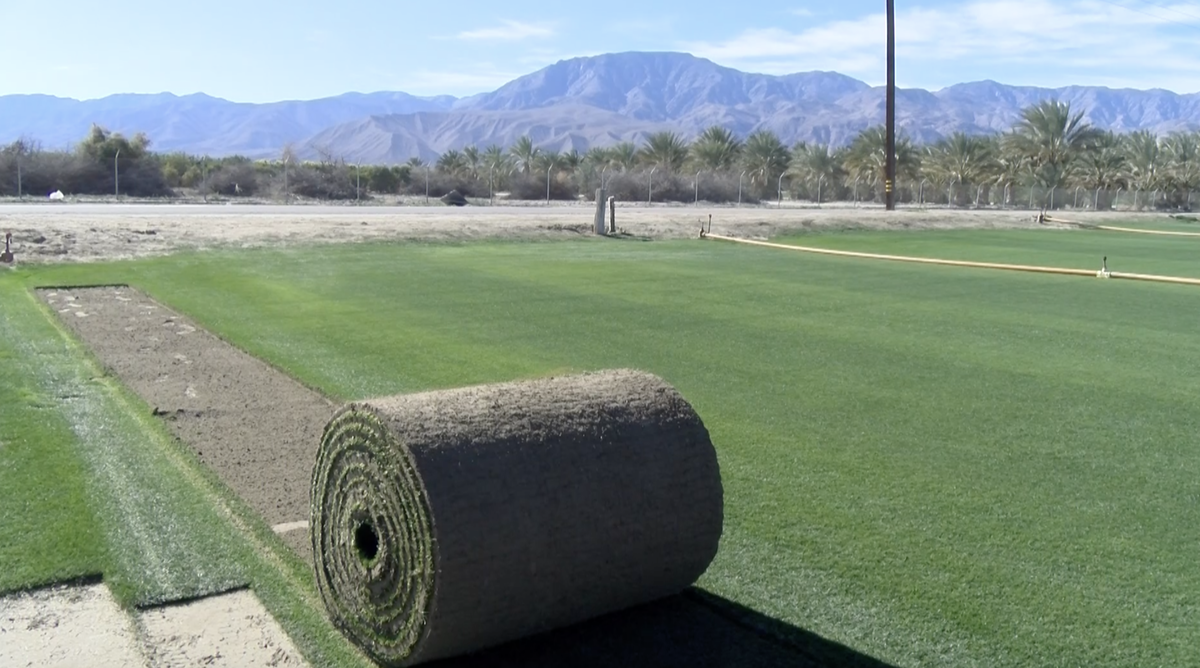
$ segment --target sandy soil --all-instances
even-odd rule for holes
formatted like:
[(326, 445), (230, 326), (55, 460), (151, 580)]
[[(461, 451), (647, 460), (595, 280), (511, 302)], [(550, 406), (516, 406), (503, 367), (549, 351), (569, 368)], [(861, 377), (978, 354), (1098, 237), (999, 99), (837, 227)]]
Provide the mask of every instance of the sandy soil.
[[(418, 239), (423, 240), (465, 240), (485, 238), (560, 239), (591, 235), (593, 208), (581, 205), (431, 207), (419, 206), (329, 206), (113, 204), (0, 204), (0, 231), (11, 231), (17, 264), (129, 258), (170, 253), (179, 250), (309, 243), (347, 243), (368, 240)], [(713, 233), (762, 238), (800, 230), (859, 228), (882, 229), (1033, 227), (1032, 211), (905, 209), (889, 213), (880, 208), (769, 206), (700, 206), (621, 204), (617, 210), (617, 229), (632, 235), (655, 238), (693, 238), (711, 214)], [(1113, 214), (1090, 214), (1092, 220), (1115, 219)]]
[(104, 584), (56, 587), (0, 598), (0, 664), (7, 667), (44, 666), (115, 668), (146, 666), (181, 668), (196, 666), (302, 666), (306, 664), (288, 637), (251, 592), (240, 591), (187, 603), (142, 611), (135, 616), (122, 611)]
[(38, 666), (92, 666), (96, 668), (118, 668), (148, 665), (138, 640), (133, 620), (126, 616), (103, 584), (56, 587), (0, 598), (0, 665), (13, 667)]
[(125, 288), (96, 288), (92, 289), (39, 291), (40, 295), (68, 327), (90, 347), (102, 364), (148, 403), (176, 437), (193, 450), (198, 458), (268, 523), (279, 527), (282, 538), (307, 560), (311, 561), (311, 546), (306, 522), (309, 518), (309, 492), (313, 463), (323, 428), (336, 407), (333, 403), (277, 370), (225, 342), (136, 290)]
[(243, 590), (187, 603), (148, 610), (139, 615), (138, 623), (142, 632), (144, 648), (152, 666), (180, 667), (201, 666), (224, 667), (260, 666), (265, 667), (294, 667), (308, 665), (279, 625), (251, 592)]

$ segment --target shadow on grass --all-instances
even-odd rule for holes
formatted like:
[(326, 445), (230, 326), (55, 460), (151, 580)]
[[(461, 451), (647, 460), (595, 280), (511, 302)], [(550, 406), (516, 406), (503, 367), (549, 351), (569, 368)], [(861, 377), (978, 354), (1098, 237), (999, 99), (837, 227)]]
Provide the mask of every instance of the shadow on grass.
[(693, 588), (680, 595), (556, 631), (517, 641), (473, 655), (430, 663), (430, 668), (547, 668), (565, 666), (580, 668), (699, 668), (815, 667), (894, 668), (886, 663), (805, 630), (774, 619), (716, 595)]

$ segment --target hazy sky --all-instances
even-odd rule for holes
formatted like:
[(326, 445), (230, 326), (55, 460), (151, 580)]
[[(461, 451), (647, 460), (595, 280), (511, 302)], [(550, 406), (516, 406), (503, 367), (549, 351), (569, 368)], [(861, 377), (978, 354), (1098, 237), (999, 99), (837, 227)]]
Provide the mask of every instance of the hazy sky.
[[(782, 3), (619, 0), (539, 2), (524, 0), (485, 1), (309, 0), (204, 0), (184, 3), (159, 0), (48, 0), (42, 3), (0, 0), (0, 93), (42, 93), (90, 99), (115, 93), (202, 92), (236, 101), (255, 102), (323, 97), (350, 91), (400, 90), (420, 95), (463, 95), (492, 90), (509, 80), (569, 57), (630, 50), (686, 51), (738, 69), (775, 74), (832, 69), (878, 85), (884, 81), (884, 0)], [(1200, 92), (1200, 1), (1159, 0), (897, 0), (899, 85), (936, 89), (959, 82), (993, 79), (1004, 83), (1053, 87), (1074, 84), (1169, 89), (1185, 93)]]

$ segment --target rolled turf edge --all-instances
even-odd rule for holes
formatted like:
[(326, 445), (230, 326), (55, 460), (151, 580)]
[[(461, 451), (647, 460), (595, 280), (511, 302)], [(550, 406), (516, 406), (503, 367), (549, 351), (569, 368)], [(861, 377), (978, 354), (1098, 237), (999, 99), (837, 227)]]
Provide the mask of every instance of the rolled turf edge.
[(408, 665), (463, 654), (681, 592), (701, 575), (716, 554), (723, 523), (723, 495), (715, 450), (700, 417), (673, 387), (651, 374), (628, 369), (383, 398), (349, 404), (332, 417), (322, 438), (313, 475), (311, 528), (318, 587), (333, 622), (371, 657), (384, 665)]

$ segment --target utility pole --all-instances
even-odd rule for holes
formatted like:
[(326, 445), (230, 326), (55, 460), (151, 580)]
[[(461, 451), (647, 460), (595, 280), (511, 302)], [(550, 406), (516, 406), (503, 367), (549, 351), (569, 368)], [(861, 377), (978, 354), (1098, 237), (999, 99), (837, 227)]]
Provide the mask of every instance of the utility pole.
[(895, 209), (896, 155), (895, 108), (895, 37), (894, 0), (886, 0), (887, 12), (887, 68), (886, 101), (886, 122), (887, 146), (885, 188), (885, 197), (886, 209), (890, 211)]
[(120, 148), (118, 148), (114, 156), (114, 195), (119, 198), (119, 163), (118, 163), (120, 152)]

